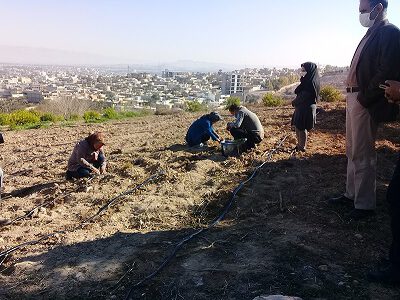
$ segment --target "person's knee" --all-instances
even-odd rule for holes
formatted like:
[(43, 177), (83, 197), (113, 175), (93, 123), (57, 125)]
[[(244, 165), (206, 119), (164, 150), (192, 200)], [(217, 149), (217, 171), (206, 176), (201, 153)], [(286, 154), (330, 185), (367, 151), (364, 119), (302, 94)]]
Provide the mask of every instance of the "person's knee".
[(76, 178), (80, 178), (89, 177), (90, 175), (90, 170), (86, 168), (79, 168), (77, 171), (77, 175), (78, 177)]

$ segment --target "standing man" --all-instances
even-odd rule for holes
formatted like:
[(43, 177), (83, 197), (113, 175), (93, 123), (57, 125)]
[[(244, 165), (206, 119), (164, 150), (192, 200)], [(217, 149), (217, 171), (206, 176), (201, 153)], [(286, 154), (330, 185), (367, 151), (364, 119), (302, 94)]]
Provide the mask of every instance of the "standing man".
[(235, 121), (227, 124), (227, 129), (235, 139), (239, 139), (246, 138), (246, 150), (249, 150), (253, 148), (263, 140), (264, 136), (264, 129), (259, 119), (256, 114), (252, 112), (245, 107), (233, 104), (228, 107), (229, 112), (235, 117)]
[[(400, 156), (395, 169), (395, 170), (387, 191), (387, 200), (389, 204), (389, 210), (391, 218), (391, 222), (392, 242), (390, 247), (388, 264), (384, 268), (375, 270), (369, 273), (368, 276), (370, 281), (392, 284), (400, 284), (400, 204)], [(385, 90), (386, 97), (392, 102), (399, 103), (400, 101), (400, 82), (389, 80), (384, 83), (388, 86)]]
[(375, 148), (376, 133), (379, 122), (395, 120), (399, 110), (396, 104), (388, 102), (384, 94), (384, 90), (378, 87), (388, 79), (395, 80), (400, 80), (400, 32), (398, 28), (388, 22), (387, 17), (388, 0), (360, 0), (359, 8), (361, 25), (369, 29), (359, 44), (352, 60), (347, 80), (346, 115), (346, 155), (348, 159), (346, 190), (345, 194), (339, 197), (330, 199), (330, 204), (354, 202), (354, 208), (349, 217), (355, 220), (366, 218), (375, 214), (376, 202), (376, 170), (377, 158)]

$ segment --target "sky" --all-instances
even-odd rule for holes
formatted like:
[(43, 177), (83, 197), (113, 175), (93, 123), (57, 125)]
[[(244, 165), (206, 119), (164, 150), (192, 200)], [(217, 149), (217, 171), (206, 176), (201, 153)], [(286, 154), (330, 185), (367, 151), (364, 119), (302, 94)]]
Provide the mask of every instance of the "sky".
[[(269, 66), (286, 67), (298, 66), (305, 61), (342, 66), (348, 66), (356, 47), (366, 30), (359, 23), (358, 0), (338, 0), (334, 1), (318, 0), (120, 0), (0, 0), (1, 13), (0, 24), (0, 46), (39, 48), (52, 49), (91, 55), (97, 63), (115, 62), (126, 63), (148, 63), (157, 64), (185, 60), (257, 67)], [(389, 0), (389, 20), (400, 27), (400, 1)]]

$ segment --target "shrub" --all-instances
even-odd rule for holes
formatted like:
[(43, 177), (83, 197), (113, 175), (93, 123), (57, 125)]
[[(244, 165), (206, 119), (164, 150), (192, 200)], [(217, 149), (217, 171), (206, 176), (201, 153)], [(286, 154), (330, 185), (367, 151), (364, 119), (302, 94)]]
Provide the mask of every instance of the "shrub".
[(45, 113), (40, 116), (40, 121), (43, 122), (53, 122), (53, 123), (64, 120), (64, 118), (62, 116), (56, 115), (52, 113)]
[(266, 93), (262, 98), (262, 101), (265, 106), (270, 107), (275, 107), (283, 105), (284, 101), (281, 97), (275, 94), (270, 93)]
[(332, 102), (338, 102), (343, 100), (344, 98), (343, 94), (337, 89), (335, 87), (331, 86), (325, 86), (320, 90), (321, 101)]
[(0, 125), (4, 126), (5, 125), (9, 125), (10, 123), (10, 121), (9, 114), (4, 113), (0, 113)]
[(103, 117), (106, 119), (118, 119), (120, 116), (118, 112), (113, 108), (109, 107), (110, 108), (106, 108), (103, 112)]
[(190, 101), (186, 102), (186, 111), (193, 112), (198, 112), (204, 110), (206, 110), (205, 109), (204, 105), (199, 102), (200, 101), (195, 100), (194, 101)]
[(78, 121), (81, 117), (77, 114), (71, 114), (68, 120), (71, 121)]
[(9, 125), (20, 125), (35, 124), (40, 122), (40, 115), (39, 113), (35, 111), (22, 110), (18, 110), (11, 113), (10, 112), (9, 119)]
[(140, 112), (132, 111), (125, 111), (127, 112), (122, 112), (121, 114), (123, 117), (130, 118), (141, 116), (141, 113)]
[(84, 119), (86, 123), (95, 122), (97, 122), (101, 120), (101, 116), (99, 112), (95, 111), (86, 111), (83, 116), (83, 120)]
[(229, 97), (229, 99), (228, 97), (224, 103), (225, 107), (225, 109), (230, 109), (228, 108), (232, 105), (235, 105), (240, 106), (241, 104), (241, 99), (238, 97)]

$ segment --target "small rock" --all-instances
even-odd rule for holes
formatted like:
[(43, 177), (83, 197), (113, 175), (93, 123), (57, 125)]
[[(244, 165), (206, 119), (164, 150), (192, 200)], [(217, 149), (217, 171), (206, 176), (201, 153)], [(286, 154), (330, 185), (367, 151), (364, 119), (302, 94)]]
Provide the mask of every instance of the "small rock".
[(39, 209), (35, 209), (31, 214), (31, 216), (30, 214), (31, 218), (39, 218)]
[(10, 220), (6, 219), (0, 219), (0, 226), (4, 226), (9, 224), (12, 222)]
[(339, 281), (338, 286), (344, 286), (346, 284), (344, 282), (340, 282)]
[(359, 284), (359, 281), (355, 280), (354, 279), (353, 284), (357, 284), (355, 285)]
[(87, 186), (85, 190), (87, 192), (89, 192), (94, 189), (93, 188), (92, 186)]
[(80, 281), (84, 281), (85, 279), (85, 277), (83, 273), (79, 272), (75, 275), (76, 280)]
[(109, 298), (112, 299), (117, 299), (117, 296), (115, 295), (113, 295)]
[(67, 203), (71, 202), (75, 200), (75, 197), (74, 197), (70, 195), (66, 195), (64, 198), (64, 202)]
[(355, 237), (359, 239), (362, 239), (364, 237), (360, 234), (355, 234)]
[(201, 277), (197, 277), (193, 279), (194, 282), (196, 286), (202, 286), (204, 285), (203, 278)]
[(328, 271), (328, 266), (326, 265), (321, 265), (317, 268), (320, 270), (325, 272)]

